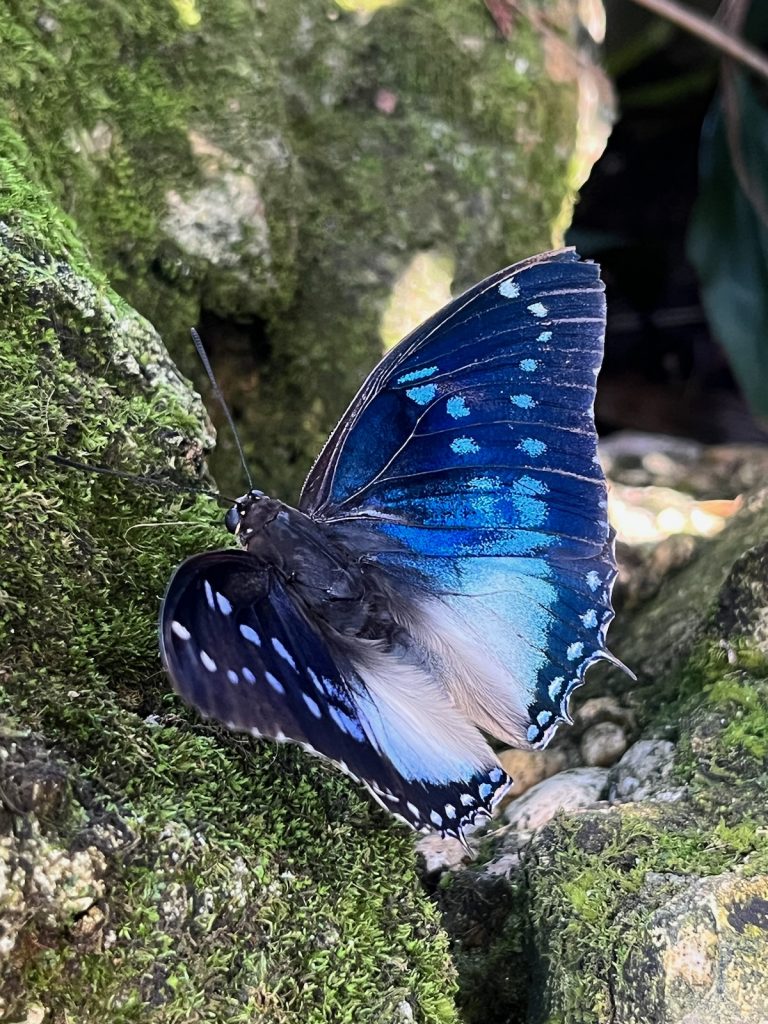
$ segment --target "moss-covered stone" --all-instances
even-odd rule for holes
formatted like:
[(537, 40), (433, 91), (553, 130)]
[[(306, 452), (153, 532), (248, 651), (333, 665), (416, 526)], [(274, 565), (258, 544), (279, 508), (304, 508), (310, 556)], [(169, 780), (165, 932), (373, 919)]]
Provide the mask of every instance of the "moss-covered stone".
[[(629, 650), (645, 680), (655, 668), (661, 674), (635, 693), (638, 709), (646, 697), (644, 719), (648, 734), (678, 737), (673, 784), (681, 797), (678, 801), (624, 805), (601, 814), (559, 818), (535, 838), (527, 867), (528, 907), (544, 983), (537, 987), (527, 1020), (572, 1024), (602, 1021), (677, 1024), (693, 1019), (759, 1021), (766, 1005), (759, 988), (748, 982), (764, 973), (768, 934), (758, 932), (743, 940), (731, 929), (719, 929), (708, 956), (702, 944), (700, 966), (724, 997), (721, 1008), (697, 984), (685, 985), (676, 975), (678, 932), (698, 911), (727, 916), (740, 879), (755, 878), (755, 893), (763, 893), (768, 882), (768, 811), (764, 799), (768, 778), (768, 662), (746, 630), (761, 614), (763, 562), (752, 553), (765, 532), (766, 494), (754, 495), (722, 535), (703, 550), (697, 562), (668, 580), (656, 599), (623, 629), (623, 653)], [(741, 597), (738, 617), (724, 615), (736, 579)], [(668, 903), (679, 898), (679, 914), (667, 915)], [(720, 876), (717, 884), (698, 883), (701, 876)]]
[[(633, 668), (643, 684), (640, 692), (644, 695), (669, 685), (670, 673), (688, 659), (697, 645), (708, 635), (724, 641), (747, 636), (753, 647), (762, 640), (757, 624), (765, 617), (764, 575), (766, 563), (765, 538), (768, 534), (768, 492), (758, 491), (748, 496), (742, 509), (732, 518), (727, 527), (717, 538), (700, 546), (695, 556), (679, 571), (670, 572), (656, 596), (637, 611), (618, 620), (612, 634), (612, 647), (625, 663)], [(644, 699), (646, 708), (654, 709), (654, 701)], [(622, 678), (613, 674), (611, 682), (620, 683)]]
[[(719, 537), (703, 545), (697, 560), (669, 578), (648, 605), (620, 625), (619, 652), (638, 672), (643, 684), (634, 688), (631, 702), (646, 736), (676, 740), (673, 768), (642, 801), (560, 815), (536, 834), (522, 860), (512, 857), (506, 887), (481, 862), (441, 887), (440, 902), (457, 954), (462, 1002), (470, 1024), (678, 1024), (763, 1020), (768, 926), (764, 903), (768, 882), (768, 664), (761, 642), (765, 608), (764, 538), (768, 529), (768, 491), (752, 495)], [(504, 865), (503, 853), (519, 842), (501, 828), (487, 851), (494, 870)], [(498, 907), (502, 918), (473, 949), (470, 920), (497, 921)], [(489, 885), (494, 894), (492, 906), (485, 904)], [(503, 972), (499, 967), (501, 950), (507, 953)], [(692, 942), (699, 921), (701, 942)]]
[[(649, 875), (639, 899), (650, 908), (657, 901), (656, 912), (648, 913), (643, 928), (634, 941), (615, 984), (613, 996), (614, 1016), (624, 1024), (647, 1024), (670, 1021), (716, 1020), (722, 1024), (763, 1024), (768, 998), (768, 974), (765, 969), (765, 955), (768, 942), (768, 876), (742, 878), (731, 873), (699, 879)], [(652, 898), (649, 889), (663, 898)]]
[(0, 982), (5, 1016), (16, 1020), (45, 1011), (49, 1020), (170, 1022), (195, 1020), (344, 1021), (453, 1021), (453, 974), (434, 914), (413, 873), (410, 836), (389, 824), (347, 781), (295, 752), (229, 738), (197, 723), (170, 694), (158, 662), (155, 623), (158, 604), (171, 569), (187, 552), (220, 543), (219, 511), (208, 498), (182, 496), (48, 462), (55, 453), (198, 485), (211, 434), (199, 400), (180, 379), (153, 329), (92, 275), (71, 225), (39, 184), (24, 177), (25, 147), (7, 128), (0, 150), (4, 209), (0, 211), (0, 484), (2, 492), (0, 639), (2, 680), (0, 898), (6, 930), (0, 938)]
[[(588, 50), (572, 56), (585, 37), (574, 1), (537, 0), (528, 13), (518, 12), (505, 40), (481, 0), (404, 0), (367, 16), (329, 0), (288, 0), (107, 4), (52, 0), (42, 9), (16, 2), (0, 11), (0, 94), (8, 98), (8, 117), (26, 140), (37, 177), (76, 221), (81, 236), (117, 291), (157, 326), (186, 373), (197, 374), (187, 328), (199, 322), (245, 434), (247, 450), (260, 486), (291, 500), (329, 429), (381, 351), (378, 324), (393, 282), (419, 250), (441, 250), (453, 258), (462, 286), (508, 262), (559, 242), (574, 197), (575, 167), (596, 149), (582, 140), (586, 109), (579, 106), (580, 82), (594, 98), (599, 71), (589, 68)], [(227, 489), (239, 488), (241, 477), (227, 437), (216, 475)]]
[[(154, 619), (170, 570), (185, 554), (221, 543), (218, 512), (208, 500), (84, 473), (47, 460), (54, 454), (186, 484), (209, 483), (203, 460), (212, 443), (211, 425), (143, 313), (192, 369), (186, 334), (190, 323), (201, 323), (261, 485), (290, 498), (334, 419), (380, 353), (379, 321), (393, 282), (419, 251), (439, 252), (458, 266), (460, 284), (555, 241), (572, 202), (578, 160), (577, 85), (586, 69), (560, 61), (579, 34), (575, 1), (546, 5), (547, 27), (521, 13), (505, 40), (482, 2), (406, 0), (369, 18), (328, 0), (104, 5), (52, 0), (42, 9), (15, 2), (0, 10), (0, 549), (4, 571), (0, 586), (0, 798), (0, 901), (8, 927), (0, 939), (1, 1012), (13, 1019), (152, 1021), (452, 1022), (454, 979), (444, 936), (413, 872), (410, 837), (393, 827), (348, 782), (292, 750), (258, 747), (198, 724), (171, 695), (158, 665)], [(239, 487), (226, 454), (221, 464), (226, 488)]]

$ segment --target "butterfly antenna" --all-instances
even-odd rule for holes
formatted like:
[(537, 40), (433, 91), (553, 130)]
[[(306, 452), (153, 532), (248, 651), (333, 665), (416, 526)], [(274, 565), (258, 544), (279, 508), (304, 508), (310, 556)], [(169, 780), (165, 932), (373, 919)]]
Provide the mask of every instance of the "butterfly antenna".
[(253, 489), (253, 481), (249, 471), (241, 441), (231, 413), (218, 384), (211, 365), (202, 343), (200, 336), (195, 328), (191, 328), (190, 331), (194, 345), (208, 377), (214, 394), (222, 409), (233, 435), (243, 469), (250, 489)]
[(177, 484), (169, 480), (136, 474), (104, 466), (82, 463), (55, 455), (49, 455), (47, 460), (57, 465), (92, 473), (116, 477), (140, 484), (180, 493), (186, 493), (204, 496), (234, 504), (237, 500), (213, 491)]

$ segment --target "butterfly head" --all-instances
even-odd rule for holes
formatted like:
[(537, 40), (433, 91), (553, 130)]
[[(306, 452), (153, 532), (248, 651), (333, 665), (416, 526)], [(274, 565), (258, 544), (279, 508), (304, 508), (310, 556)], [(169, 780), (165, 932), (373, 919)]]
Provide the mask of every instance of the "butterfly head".
[(265, 495), (263, 491), (253, 488), (244, 495), (237, 499), (235, 503), (227, 512), (225, 518), (225, 525), (228, 531), (234, 534), (245, 545), (250, 537), (261, 530), (276, 518), (283, 507), (282, 503)]

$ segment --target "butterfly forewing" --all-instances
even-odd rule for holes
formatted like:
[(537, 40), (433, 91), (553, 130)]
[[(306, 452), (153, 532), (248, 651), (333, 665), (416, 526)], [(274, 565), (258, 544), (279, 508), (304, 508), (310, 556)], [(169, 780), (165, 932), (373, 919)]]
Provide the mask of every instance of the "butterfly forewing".
[[(417, 829), (430, 828), (458, 836), (480, 814), (487, 814), (508, 782), (492, 754), (485, 764), (467, 762), (462, 772), (448, 756), (436, 771), (419, 765), (419, 752), (407, 747), (386, 702), (376, 702), (340, 652), (333, 657), (323, 636), (309, 622), (274, 570), (244, 552), (219, 551), (190, 558), (178, 569), (170, 584), (160, 616), (163, 658), (178, 693), (203, 714), (237, 730), (279, 741), (292, 741), (329, 760), (366, 786), (379, 803)], [(427, 727), (431, 718), (427, 707), (423, 719)]]

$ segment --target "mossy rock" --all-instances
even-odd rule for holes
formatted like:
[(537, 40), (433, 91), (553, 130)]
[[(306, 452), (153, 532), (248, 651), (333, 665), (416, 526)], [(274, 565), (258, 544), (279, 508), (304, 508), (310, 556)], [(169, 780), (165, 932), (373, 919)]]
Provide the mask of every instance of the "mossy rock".
[(56, 453), (199, 486), (212, 433), (199, 400), (177, 373), (155, 332), (93, 273), (77, 237), (40, 185), (23, 178), (27, 158), (21, 140), (6, 132), (2, 180), (15, 188), (16, 207), (5, 211), (0, 238), (0, 416), (2, 499), (2, 727), (0, 731), (0, 901), (5, 929), (0, 938), (0, 1005), (6, 1019), (102, 1021), (356, 1021), (453, 1021), (453, 972), (434, 912), (414, 877), (411, 840), (341, 777), (291, 750), (244, 742), (202, 725), (173, 698), (157, 661), (157, 606), (172, 568), (187, 552), (221, 543), (220, 512), (213, 502), (79, 471), (47, 460)]
[[(753, 493), (719, 537), (703, 545), (697, 560), (669, 578), (648, 605), (620, 625), (617, 650), (638, 671), (642, 684), (631, 692), (632, 703), (647, 737), (676, 740), (674, 765), (645, 800), (560, 815), (534, 835), (518, 869), (501, 877), (495, 870), (508, 846), (507, 828), (489, 836), (474, 868), (445, 878), (438, 892), (460, 974), (461, 1002), (469, 1024), (759, 1024), (765, 1019), (768, 948), (768, 807), (768, 659), (764, 646), (766, 549), (768, 492)], [(477, 920), (493, 923), (484, 929), (472, 924)]]
[[(153, 479), (211, 487), (205, 464), (214, 436), (205, 412), (146, 317), (155, 323), (187, 371), (195, 365), (186, 341), (189, 324), (201, 323), (240, 422), (258, 483), (290, 499), (333, 420), (381, 352), (380, 320), (394, 283), (423, 252), (458, 270), (459, 284), (561, 239), (584, 154), (577, 126), (577, 3), (546, 4), (547, 24), (521, 16), (506, 40), (482, 3), (407, 0), (372, 17), (326, 2), (91, 5), (54, 0), (42, 10), (15, 5), (0, 12), (0, 469), (2, 505), (0, 813), (0, 1013), (5, 1019), (103, 1021), (454, 1022), (455, 972), (433, 906), (415, 878), (412, 841), (344, 779), (292, 749), (252, 744), (201, 724), (174, 699), (158, 663), (155, 618), (169, 574), (186, 554), (221, 545), (220, 513), (209, 499), (150, 486)], [(82, 472), (48, 459), (51, 454), (142, 475), (145, 484)], [(239, 490), (225, 452), (222, 480)]]
[[(380, 320), (394, 283), (419, 253), (433, 253), (455, 266), (461, 287), (510, 262), (560, 243), (579, 181), (609, 130), (610, 91), (591, 59), (576, 0), (538, 0), (503, 33), (481, 0), (405, 0), (389, 5), (312, 0), (214, 0), (99, 4), (53, 0), (43, 9), (18, 4), (0, 12), (0, 95), (7, 95), (10, 120), (25, 137), (37, 175), (74, 219), (97, 264), (117, 291), (155, 324), (186, 374), (199, 373), (187, 330), (199, 324), (226, 392), (240, 420), (253, 473), (262, 489), (291, 501), (328, 432), (381, 352)], [(215, 459), (220, 486), (240, 494), (242, 479), (228, 436)]]

